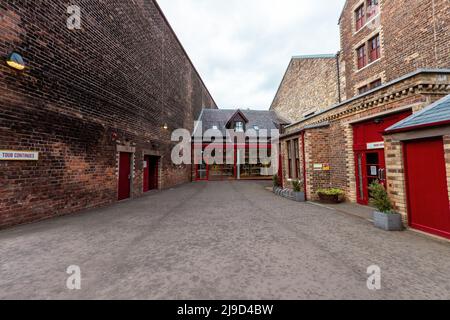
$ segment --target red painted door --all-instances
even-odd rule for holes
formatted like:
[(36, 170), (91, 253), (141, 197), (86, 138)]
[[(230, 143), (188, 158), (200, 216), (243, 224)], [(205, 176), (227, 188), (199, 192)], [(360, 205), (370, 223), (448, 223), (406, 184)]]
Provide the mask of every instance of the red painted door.
[(449, 200), (445, 161), (444, 149), (442, 137), (433, 139), (421, 140), (406, 142), (404, 147), (406, 171), (410, 226), (416, 229), (443, 237), (450, 238), (450, 217)]
[(156, 190), (158, 189), (159, 167), (158, 169), (159, 163), (159, 158), (157, 157), (150, 157), (149, 160), (149, 190)]
[(118, 196), (119, 201), (130, 198), (131, 184), (131, 153), (120, 153), (119, 167), (119, 171)]
[(369, 186), (373, 183), (377, 181), (386, 186), (386, 174), (385, 157), (384, 148), (379, 150), (375, 150), (359, 152), (356, 153), (355, 161), (356, 165), (356, 175), (357, 189), (358, 203), (364, 205), (368, 205), (370, 200)]
[(283, 162), (283, 158), (281, 152), (281, 145), (280, 143), (279, 150), (279, 157), (278, 162), (279, 160), (278, 167), (278, 178), (280, 185), (280, 187), (283, 187), (283, 168), (282, 166)]
[(145, 156), (144, 159), (144, 170), (143, 168), (144, 174), (143, 191), (147, 193), (150, 189), (150, 183), (149, 179), (150, 177), (149, 173), (150, 163), (150, 158), (149, 156)]
[(386, 169), (385, 164), (384, 141), (383, 133), (385, 129), (407, 117), (413, 113), (409, 110), (400, 113), (376, 118), (359, 123), (353, 125), (355, 161), (355, 166), (357, 193), (357, 203), (364, 205), (369, 205), (369, 185), (377, 180), (386, 186)]

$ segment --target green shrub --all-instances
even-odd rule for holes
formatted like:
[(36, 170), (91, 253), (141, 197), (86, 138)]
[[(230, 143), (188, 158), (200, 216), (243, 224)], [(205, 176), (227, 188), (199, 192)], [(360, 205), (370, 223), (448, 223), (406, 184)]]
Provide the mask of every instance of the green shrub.
[(293, 180), (292, 183), (294, 193), (295, 192), (301, 192), (301, 189), (302, 185), (301, 181), (297, 180)]
[(279, 175), (278, 177), (278, 175), (274, 175), (272, 179), (273, 181), (273, 186), (276, 187), (280, 187)]
[(331, 188), (329, 189), (319, 189), (317, 192), (317, 194), (321, 195), (320, 194), (328, 196), (341, 196), (345, 195), (345, 192), (343, 190), (335, 188)]
[(384, 186), (378, 182), (377, 182), (370, 184), (369, 189), (371, 198), (370, 203), (373, 206), (379, 211), (383, 213), (393, 213), (393, 207), (392, 203), (389, 198), (388, 194)]

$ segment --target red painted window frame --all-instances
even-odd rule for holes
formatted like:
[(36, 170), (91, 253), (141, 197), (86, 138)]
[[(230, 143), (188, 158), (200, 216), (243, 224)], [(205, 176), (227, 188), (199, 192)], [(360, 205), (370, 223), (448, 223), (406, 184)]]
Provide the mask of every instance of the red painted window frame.
[[(254, 144), (250, 143), (240, 144), (235, 143), (233, 147), (234, 149), (234, 178), (237, 178), (237, 149), (240, 148), (245, 148), (245, 150), (252, 149), (265, 149), (272, 150), (272, 145), (270, 142), (266, 144), (268, 145), (262, 145)], [(195, 181), (209, 181), (209, 177), (210, 165), (206, 165), (206, 177), (205, 179), (201, 179), (200, 180), (198, 171), (199, 165), (195, 165)], [(202, 149), (209, 146), (214, 145), (214, 143), (209, 144), (207, 143), (203, 143), (202, 145), (201, 143)], [(225, 152), (226, 148), (226, 144), (225, 143), (223, 147)], [(193, 148), (194, 150), (194, 146), (193, 144)], [(199, 146), (200, 144), (196, 145)]]
[(292, 144), (291, 140), (288, 140), (287, 143), (287, 150), (288, 168), (288, 178), (291, 179), (292, 179), (293, 175), (292, 174), (293, 169), (292, 164)]
[(380, 36), (379, 34), (369, 40), (369, 47), (370, 51), (369, 54), (370, 62), (373, 62), (381, 58), (381, 51)]
[(358, 69), (361, 69), (367, 66), (367, 59), (366, 48), (366, 44), (364, 44), (358, 48), (356, 49), (357, 53)]
[(366, 20), (365, 7), (363, 3), (362, 5), (355, 10), (355, 19), (356, 23), (355, 28), (356, 26), (356, 31), (360, 30), (364, 25)]
[(298, 179), (301, 177), (300, 166), (300, 148), (299, 139), (295, 139), (293, 140), (294, 150), (295, 168), (295, 178)]
[(303, 131), (302, 134), (301, 138), (302, 144), (302, 160), (303, 174), (304, 190), (305, 196), (305, 200), (308, 200), (308, 195), (307, 191), (308, 185), (307, 186), (306, 163), (306, 157), (305, 138), (305, 131)]

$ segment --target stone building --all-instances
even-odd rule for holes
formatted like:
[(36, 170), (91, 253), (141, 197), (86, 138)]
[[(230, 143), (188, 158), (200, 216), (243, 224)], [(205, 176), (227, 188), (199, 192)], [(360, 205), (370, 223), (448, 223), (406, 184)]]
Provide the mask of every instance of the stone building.
[[(173, 144), (170, 140), (172, 130), (179, 128), (193, 129), (193, 124), (203, 108), (217, 108), (214, 101), (160, 9), (155, 1), (84, 0), (77, 2), (81, 9), (80, 28), (68, 28), (67, 19), (77, 10), (68, 12), (67, 1), (51, 0), (19, 1), (5, 0), (0, 3), (0, 144), (0, 228), (110, 204), (120, 200), (142, 196), (147, 190), (171, 187), (191, 180), (191, 168), (187, 166), (173, 166), (170, 156)], [(24, 60), (25, 68), (20, 70)]]
[[(341, 33), (341, 49), (337, 58), (339, 74), (338, 80), (342, 102), (331, 104), (307, 118), (303, 118), (304, 108), (300, 106), (297, 112), (298, 121), (286, 127), (281, 143), (283, 169), (282, 178), (285, 186), (289, 186), (293, 179), (301, 180), (308, 198), (313, 200), (317, 198), (317, 190), (321, 188), (340, 188), (345, 190), (348, 201), (368, 206), (370, 198), (368, 186), (376, 180), (385, 185), (397, 211), (403, 214), (405, 225), (418, 229), (412, 218), (412, 208), (406, 204), (412, 196), (406, 187), (407, 183), (416, 183), (420, 180), (408, 181), (404, 168), (403, 152), (405, 143), (386, 134), (385, 130), (442, 98), (450, 93), (450, 2), (443, 0), (422, 0), (405, 2), (380, 0), (347, 0), (339, 22)], [(273, 110), (291, 118), (295, 111), (289, 108), (291, 100), (277, 101)], [(450, 237), (450, 230), (436, 230), (430, 226), (419, 228), (431, 233)], [(441, 150), (448, 149), (448, 138), (439, 133)], [(303, 95), (303, 85), (289, 89), (299, 97)], [(441, 220), (450, 219), (449, 202), (442, 213)], [(446, 155), (447, 169), (450, 162)]]
[(340, 102), (340, 97), (338, 60), (338, 56), (331, 54), (323, 54), (325, 55), (294, 56), (291, 60), (270, 109), (276, 111), (292, 121), (298, 121), (310, 117), (316, 113), (334, 104)]

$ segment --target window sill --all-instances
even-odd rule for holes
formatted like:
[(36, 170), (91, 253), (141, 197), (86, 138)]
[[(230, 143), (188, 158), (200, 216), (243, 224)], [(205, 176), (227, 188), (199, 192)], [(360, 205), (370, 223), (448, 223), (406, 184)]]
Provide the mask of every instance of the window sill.
[(381, 60), (381, 57), (376, 60), (371, 62), (365, 66), (360, 69), (356, 69), (358, 70), (354, 73), (358, 73), (363, 71), (364, 70), (365, 70), (375, 64)]
[(379, 18), (380, 14), (379, 12), (378, 14), (377, 14), (369, 19), (363, 26), (359, 29), (358, 30), (354, 29), (354, 33), (353, 34), (354, 36), (358, 34), (364, 30), (367, 26), (373, 22), (378, 18)]

